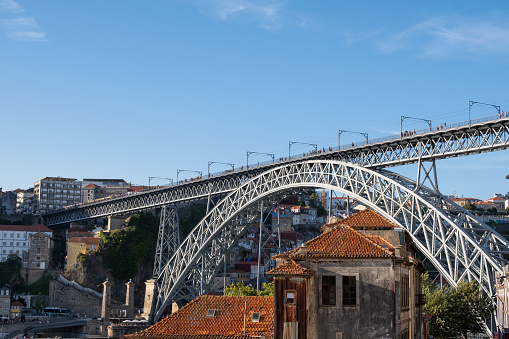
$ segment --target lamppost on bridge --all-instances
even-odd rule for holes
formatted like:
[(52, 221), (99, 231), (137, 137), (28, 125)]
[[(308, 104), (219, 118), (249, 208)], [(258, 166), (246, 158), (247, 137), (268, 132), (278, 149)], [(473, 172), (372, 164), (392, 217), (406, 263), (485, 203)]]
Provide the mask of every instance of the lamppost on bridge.
[(427, 119), (413, 117), (407, 116), (400, 116), (400, 134), (402, 138), (403, 136), (402, 125), (404, 120), (407, 119), (411, 119), (424, 121), (428, 123), (429, 124), (430, 132), (432, 129), (432, 121)]
[(169, 178), (159, 177), (149, 177), (149, 191), (151, 186), (150, 184), (152, 179), (163, 179), (168, 180), (172, 183), (170, 184), (173, 185), (173, 179)]
[(274, 163), (275, 159), (275, 155), (273, 154), (257, 152), (251, 151), (247, 151), (247, 168), (249, 168), (249, 156), (252, 154), (256, 154), (267, 155), (271, 157)]
[(221, 162), (209, 161), (208, 164), (208, 177), (210, 177), (210, 166), (213, 164), (222, 164), (231, 166), (233, 171), (234, 171), (234, 164), (232, 163)]
[(179, 177), (179, 173), (184, 172), (189, 172), (198, 173), (200, 178), (202, 178), (202, 173), (201, 171), (189, 170), (177, 169), (177, 184), (179, 184), (178, 177)]
[(289, 161), (291, 158), (291, 146), (294, 144), (298, 144), (309, 145), (314, 147), (315, 151), (317, 151), (317, 144), (307, 143), (291, 141), (289, 141)]
[(359, 134), (363, 135), (366, 139), (366, 145), (369, 142), (368, 137), (368, 133), (357, 132), (355, 131), (342, 130), (338, 130), (338, 152), (340, 149), (340, 138), (342, 133), (352, 133)]
[(488, 106), (491, 106), (498, 110), (498, 114), (499, 112), (499, 117), (501, 117), (501, 111), (500, 106), (495, 105), (486, 103), (479, 102), (473, 101), (469, 101), (469, 127), (471, 123), (471, 107), (475, 104), (480, 104)]

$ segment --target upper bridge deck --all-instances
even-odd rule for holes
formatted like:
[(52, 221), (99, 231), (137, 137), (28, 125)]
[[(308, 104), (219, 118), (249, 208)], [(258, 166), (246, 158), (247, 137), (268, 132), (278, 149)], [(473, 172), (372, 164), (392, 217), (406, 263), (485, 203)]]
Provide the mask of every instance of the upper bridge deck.
[(47, 226), (111, 215), (128, 213), (157, 207), (223, 195), (233, 190), (248, 180), (271, 168), (294, 162), (309, 160), (326, 159), (350, 162), (373, 169), (416, 163), (420, 159), (424, 161), (441, 159), (495, 151), (509, 148), (509, 117), (504, 114), (416, 131), (361, 142), (354, 144), (331, 147), (299, 155), (281, 158), (277, 161), (242, 167), (189, 181), (179, 182), (171, 186), (149, 190), (134, 194), (71, 207), (66, 209), (49, 212), (43, 215)]

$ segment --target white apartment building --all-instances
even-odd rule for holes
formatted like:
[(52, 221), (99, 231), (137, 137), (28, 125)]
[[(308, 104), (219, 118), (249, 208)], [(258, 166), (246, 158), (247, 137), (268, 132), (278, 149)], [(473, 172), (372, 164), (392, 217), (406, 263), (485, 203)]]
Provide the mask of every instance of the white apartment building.
[(81, 203), (81, 182), (76, 179), (56, 177), (46, 177), (34, 183), (35, 205), (35, 214), (41, 214), (50, 211), (64, 208), (66, 206), (77, 204)]
[(30, 189), (23, 191), (17, 193), (16, 208), (16, 213), (19, 214), (32, 214), (34, 211), (34, 201), (35, 197), (34, 190), (35, 189), (31, 188)]
[(43, 233), (51, 238), (53, 233), (49, 228), (44, 225), (0, 225), (0, 261), (5, 261), (10, 254), (17, 254), (21, 259), (23, 251), (28, 251), (29, 247), (29, 237), (33, 234), (40, 232)]

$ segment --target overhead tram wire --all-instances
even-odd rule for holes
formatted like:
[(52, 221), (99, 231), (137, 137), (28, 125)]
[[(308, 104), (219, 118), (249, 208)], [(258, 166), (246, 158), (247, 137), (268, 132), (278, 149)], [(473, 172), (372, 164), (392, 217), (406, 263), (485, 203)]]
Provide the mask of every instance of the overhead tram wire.
[[(376, 139), (378, 134), (390, 135), (393, 134), (399, 134), (396, 131), (399, 127), (399, 123), (389, 124), (390, 125), (381, 126), (375, 129), (371, 129), (363, 130), (363, 132), (374, 134), (374, 139)], [(422, 118), (436, 120), (439, 118), (455, 117), (465, 115), (469, 110), (465, 108), (466, 109), (461, 109), (444, 113), (427, 116)], [(318, 149), (324, 148), (326, 149), (331, 146), (334, 145), (337, 139), (333, 137), (318, 140), (313, 142), (318, 145)], [(276, 163), (281, 158), (283, 159), (287, 157), (287, 149), (281, 147), (280, 149), (269, 151), (275, 155)], [(304, 145), (295, 146), (295, 151), (298, 152), (308, 153)], [(240, 158), (233, 161), (236, 168), (240, 168), (245, 160)], [(407, 126), (419, 126), (419, 122), (410, 121)], [(482, 107), (475, 110), (476, 112), (490, 109)], [(392, 127), (396, 132), (392, 133), (383, 130), (391, 129)], [(500, 104), (509, 102), (509, 100), (494, 102)], [(258, 156), (253, 155), (254, 161)], [(259, 162), (265, 162), (264, 160)]]

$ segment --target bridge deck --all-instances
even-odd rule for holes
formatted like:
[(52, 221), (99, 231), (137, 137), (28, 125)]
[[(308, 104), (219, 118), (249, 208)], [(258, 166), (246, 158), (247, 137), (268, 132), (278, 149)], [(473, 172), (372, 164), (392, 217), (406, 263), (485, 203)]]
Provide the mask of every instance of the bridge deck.
[(509, 118), (496, 116), (484, 118), (469, 122), (463, 122), (449, 125), (445, 128), (438, 128), (431, 131), (422, 130), (408, 136), (392, 136), (359, 143), (348, 146), (337, 146), (302, 155), (287, 157), (280, 161), (263, 163), (256, 166), (242, 167), (234, 171), (228, 171), (195, 180), (177, 183), (172, 186), (151, 190), (135, 194), (72, 207), (43, 214), (46, 225), (51, 226), (64, 223), (118, 214), (129, 213), (162, 206), (224, 195), (230, 192), (253, 177), (274, 167), (307, 160), (329, 159), (350, 162), (364, 167), (377, 169), (414, 163), (420, 160), (435, 160), (495, 151), (509, 148)]

